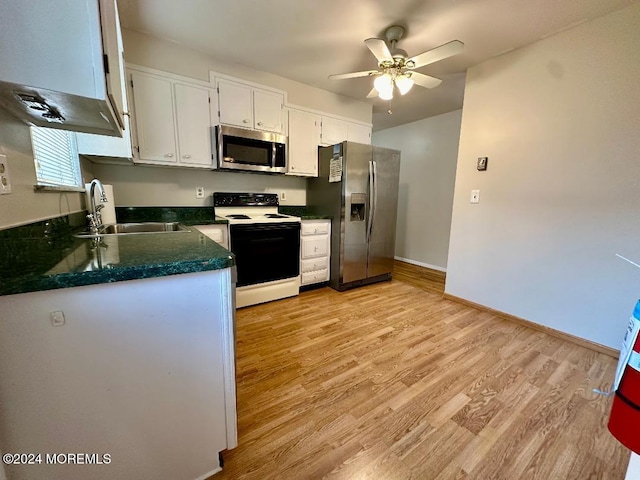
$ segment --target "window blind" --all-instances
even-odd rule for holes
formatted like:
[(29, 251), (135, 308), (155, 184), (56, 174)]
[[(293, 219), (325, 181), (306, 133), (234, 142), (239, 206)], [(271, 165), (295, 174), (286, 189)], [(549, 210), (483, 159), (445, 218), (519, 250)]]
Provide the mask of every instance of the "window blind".
[(82, 187), (82, 181), (75, 134), (64, 130), (53, 129), (41, 127), (31, 127), (31, 134), (36, 172), (37, 184), (44, 186), (59, 186)]

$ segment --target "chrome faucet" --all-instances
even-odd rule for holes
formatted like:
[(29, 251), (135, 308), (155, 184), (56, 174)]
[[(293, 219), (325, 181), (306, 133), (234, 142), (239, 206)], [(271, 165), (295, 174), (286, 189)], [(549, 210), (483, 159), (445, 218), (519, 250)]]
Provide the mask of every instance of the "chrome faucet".
[(91, 205), (91, 210), (87, 216), (90, 232), (97, 235), (99, 229), (102, 225), (102, 220), (100, 212), (105, 206), (101, 204), (96, 205), (95, 196), (95, 189), (97, 188), (100, 195), (100, 200), (104, 203), (108, 202), (102, 183), (98, 179), (94, 178), (90, 183), (89, 194)]

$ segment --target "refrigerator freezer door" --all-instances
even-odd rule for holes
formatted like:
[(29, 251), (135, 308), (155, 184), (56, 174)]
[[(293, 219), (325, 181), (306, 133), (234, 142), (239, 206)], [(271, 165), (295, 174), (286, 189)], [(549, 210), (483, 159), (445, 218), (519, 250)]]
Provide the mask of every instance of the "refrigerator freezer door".
[(344, 197), (345, 209), (342, 221), (343, 235), (341, 245), (341, 284), (365, 279), (367, 275), (367, 239), (369, 194), (368, 190), (369, 172), (369, 163), (371, 159), (371, 146), (346, 142), (343, 145), (344, 162), (343, 167)]
[(395, 236), (398, 198), (400, 155), (399, 151), (373, 147), (374, 179), (374, 187), (372, 203), (375, 207), (373, 213), (373, 221), (370, 238), (368, 268), (368, 278), (391, 273), (393, 268), (395, 245)]

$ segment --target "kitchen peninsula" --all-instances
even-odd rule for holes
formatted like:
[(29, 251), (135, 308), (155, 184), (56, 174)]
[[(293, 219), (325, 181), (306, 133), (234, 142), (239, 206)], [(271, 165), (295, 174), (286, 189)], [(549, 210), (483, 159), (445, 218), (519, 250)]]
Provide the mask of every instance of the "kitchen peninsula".
[(194, 229), (171, 233), (104, 236), (97, 247), (92, 239), (79, 239), (43, 223), (0, 232), (0, 312), (0, 450), (4, 452), (75, 453), (109, 455), (109, 464), (5, 465), (7, 477), (63, 479), (153, 478), (157, 479), (206, 478), (220, 470), (218, 452), (237, 446), (233, 322), (233, 255)]

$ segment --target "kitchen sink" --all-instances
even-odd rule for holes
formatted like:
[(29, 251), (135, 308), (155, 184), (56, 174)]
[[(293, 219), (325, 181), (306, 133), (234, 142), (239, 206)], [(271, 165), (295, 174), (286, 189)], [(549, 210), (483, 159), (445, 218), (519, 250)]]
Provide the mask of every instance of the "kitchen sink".
[(143, 222), (139, 223), (121, 223), (106, 225), (99, 228), (98, 233), (94, 233), (86, 231), (73, 235), (80, 238), (92, 238), (100, 236), (113, 235), (147, 234), (150, 233), (172, 233), (189, 232), (190, 230), (180, 223), (174, 222)]

